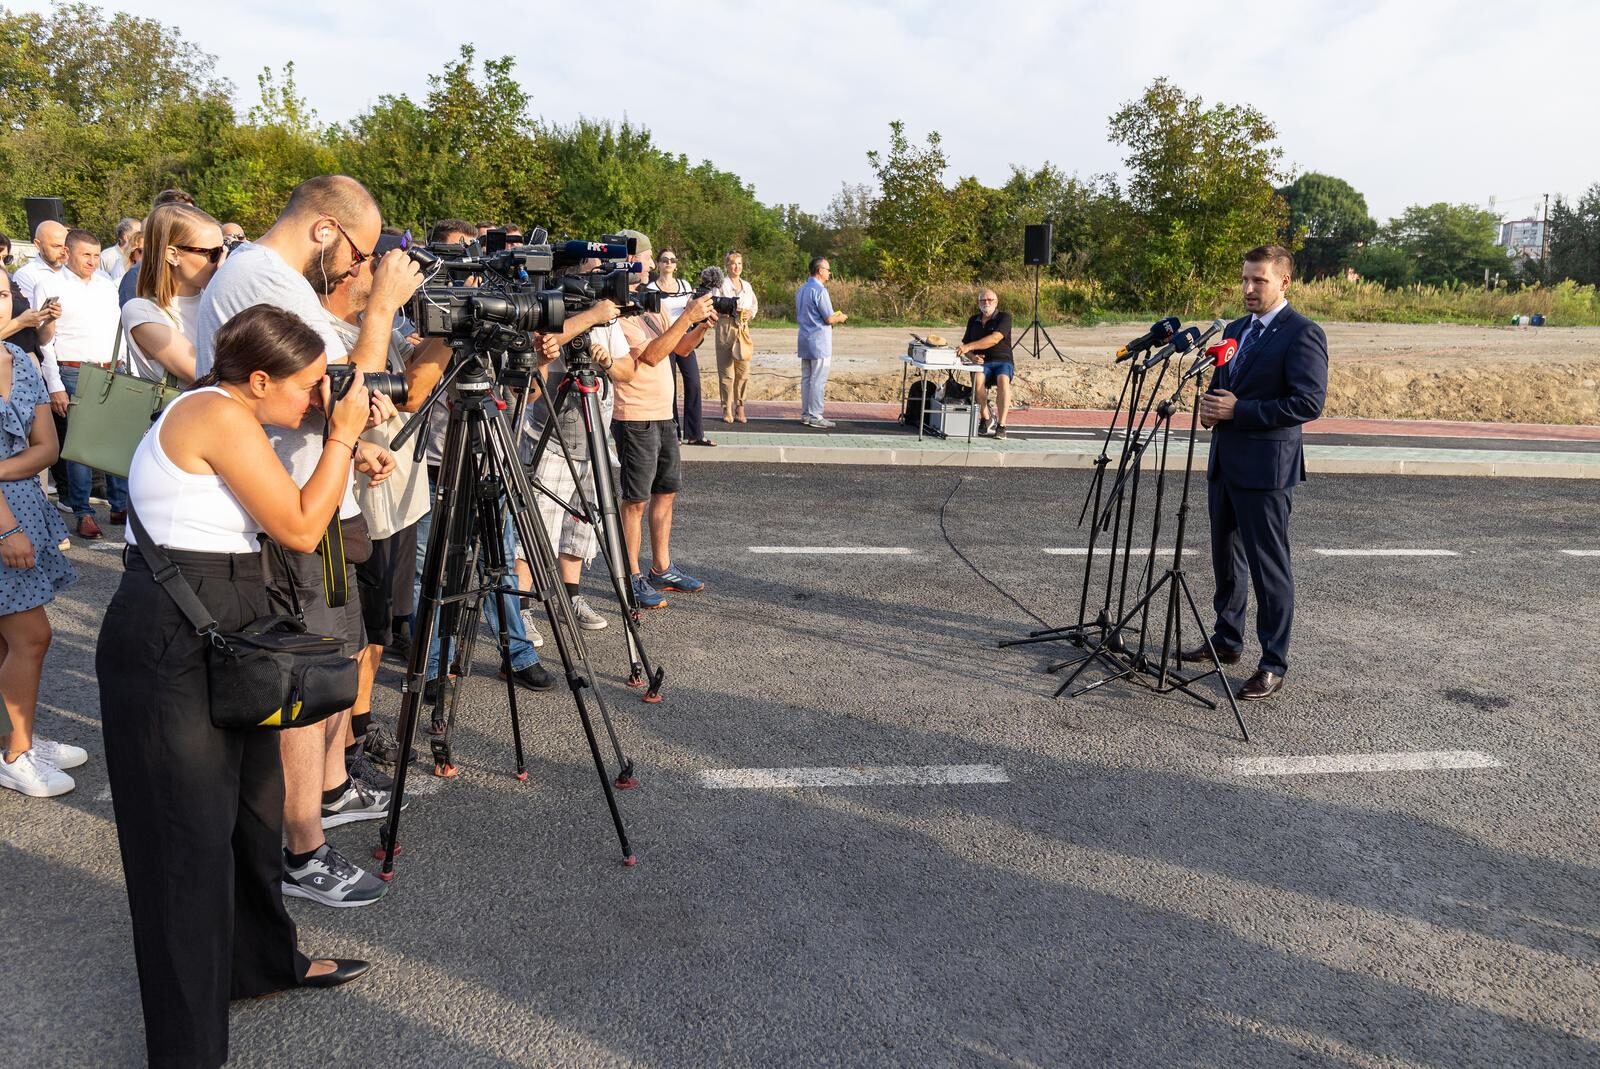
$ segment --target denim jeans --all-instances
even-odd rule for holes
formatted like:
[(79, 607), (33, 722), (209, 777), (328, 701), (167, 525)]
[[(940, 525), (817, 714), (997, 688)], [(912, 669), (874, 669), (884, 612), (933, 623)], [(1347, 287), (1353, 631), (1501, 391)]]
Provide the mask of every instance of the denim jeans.
[[(93, 478), (93, 469), (85, 465), (66, 460), (67, 485), (61, 489), (61, 501), (71, 508), (75, 516), (92, 515), (93, 510), (89, 502)], [(127, 479), (107, 472), (105, 476), (107, 498), (111, 512), (127, 512), (129, 505)], [(69, 396), (75, 396), (80, 369), (73, 367), (60, 367), (59, 372), (65, 389)]]
[[(528, 639), (520, 611), (522, 600), (518, 598), (507, 598), (510, 611), (507, 622), (512, 669), (517, 672), (541, 662), (539, 656)], [(417, 561), (414, 603), (420, 606), (423, 566), (431, 528), (432, 510), (417, 523)], [(426, 678), (430, 680), (440, 678), (441, 644), (436, 622), (436, 633), (429, 649)], [(494, 636), (498, 638), (499, 620), (498, 598), (488, 594), (484, 601), (484, 621)], [(504, 552), (508, 562), (514, 559), (515, 534), (508, 513), (502, 534)], [(436, 487), (433, 472), (429, 471), (429, 497), (434, 499)], [(413, 636), (415, 636), (415, 615), (413, 615)]]
[(813, 359), (801, 359), (801, 374), (802, 418), (823, 419), (826, 386), (831, 368), (831, 355)]

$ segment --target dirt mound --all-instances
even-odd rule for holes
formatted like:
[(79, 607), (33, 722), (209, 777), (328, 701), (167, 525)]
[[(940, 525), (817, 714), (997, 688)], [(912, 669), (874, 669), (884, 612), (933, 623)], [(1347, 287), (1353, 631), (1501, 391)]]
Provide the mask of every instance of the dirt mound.
[[(1600, 328), (1520, 328), (1326, 323), (1330, 351), (1330, 381), (1326, 414), (1335, 417), (1580, 424), (1600, 424)], [(1124, 369), (1111, 363), (1115, 348), (1140, 331), (1138, 326), (1120, 325), (1051, 328), (1050, 335), (1067, 359), (1059, 360), (1046, 349), (1041, 359), (1018, 355), (1016, 394), (1026, 404), (1045, 407), (1104, 408), (1113, 405), (1122, 386)], [(834, 330), (834, 364), (827, 395), (834, 400), (898, 401), (908, 332), (897, 328), (841, 328)], [(799, 399), (799, 377), (794, 330), (757, 328), (752, 333), (758, 350), (749, 388), (752, 399)], [(959, 324), (943, 330), (959, 337)]]

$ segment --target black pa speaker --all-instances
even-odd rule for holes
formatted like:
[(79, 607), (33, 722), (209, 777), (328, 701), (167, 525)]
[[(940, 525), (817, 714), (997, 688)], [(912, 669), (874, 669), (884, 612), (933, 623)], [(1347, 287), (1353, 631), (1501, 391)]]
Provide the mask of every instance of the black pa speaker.
[(1048, 266), (1052, 260), (1053, 226), (1050, 221), (1040, 224), (1030, 224), (1025, 227), (1024, 265), (1039, 265)]
[(23, 201), (28, 225), (28, 235), (30, 239), (41, 223), (47, 221), (65, 223), (63, 198), (57, 197), (24, 197)]

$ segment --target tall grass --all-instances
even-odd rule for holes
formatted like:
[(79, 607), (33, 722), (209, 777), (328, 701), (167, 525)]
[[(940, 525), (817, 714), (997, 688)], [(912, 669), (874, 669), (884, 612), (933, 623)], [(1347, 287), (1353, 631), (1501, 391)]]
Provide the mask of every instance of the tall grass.
[[(1568, 281), (1549, 287), (1487, 291), (1477, 287), (1442, 287), (1415, 285), (1391, 290), (1376, 282), (1328, 279), (1295, 283), (1290, 294), (1297, 309), (1314, 318), (1329, 321), (1387, 323), (1456, 323), (1470, 325), (1509, 324), (1515, 316), (1542, 314), (1549, 326), (1600, 326), (1600, 291)], [(905, 299), (881, 283), (834, 278), (828, 286), (834, 308), (847, 312), (856, 325), (946, 326), (964, 321), (975, 309), (976, 285), (948, 285), (936, 287), (916, 299)], [(1048, 325), (1157, 318), (1173, 309), (1115, 309), (1110, 296), (1094, 280), (1049, 281), (1040, 284), (1040, 318)], [(761, 320), (793, 322), (795, 284), (757, 282)], [(1020, 325), (1032, 312), (1032, 287), (1028, 282), (1000, 282), (993, 284), (1003, 308), (1011, 311)], [(1213, 313), (1232, 317), (1243, 313), (1236, 294), (1216, 309), (1198, 309), (1184, 318), (1203, 318)]]

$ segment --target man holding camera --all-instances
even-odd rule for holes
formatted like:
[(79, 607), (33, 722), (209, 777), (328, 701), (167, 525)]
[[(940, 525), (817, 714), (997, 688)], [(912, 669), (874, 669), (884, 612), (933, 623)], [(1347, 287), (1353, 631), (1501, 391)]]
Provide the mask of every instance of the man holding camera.
[[(670, 535), (676, 494), (681, 485), (680, 452), (672, 416), (673, 373), (669, 355), (694, 349), (717, 320), (710, 292), (693, 300), (669, 326), (663, 314), (648, 312), (625, 316), (620, 322), (628, 347), (626, 354), (616, 354), (609, 373), (616, 390), (612, 430), (621, 467), (620, 511), (633, 595), (641, 609), (666, 608), (665, 590), (692, 593), (703, 590), (704, 583), (673, 566), (670, 554)], [(641, 263), (641, 273), (631, 276), (637, 290), (654, 265), (650, 240), (639, 231), (625, 230), (620, 233), (635, 243), (631, 260)], [(640, 552), (647, 504), (653, 562), (648, 577), (640, 572)]]
[[(397, 249), (376, 260), (373, 253), (381, 231), (381, 214), (370, 194), (353, 178), (325, 175), (297, 185), (281, 215), (257, 243), (243, 242), (223, 263), (202, 296), (196, 350), (197, 373), (203, 376), (211, 369), (216, 331), (249, 306), (267, 304), (293, 312), (324, 337), (329, 362), (349, 361), (366, 373), (386, 370), (393, 317), (419, 286), (422, 276), (414, 263)], [(327, 842), (323, 829), (352, 821), (383, 819), (390, 795), (348, 777), (344, 754), (348, 712), (317, 724), (279, 733), (285, 787), (285, 893), (334, 906), (361, 906), (381, 898), (387, 886), (348, 861)], [(288, 604), (291, 590), (302, 606), (309, 631), (340, 638), (354, 657), (365, 645), (353, 561), (365, 556), (366, 530), (353, 491), (349, 488), (320, 554), (288, 554), (291, 575), (274, 575), (270, 584), (279, 603)], [(320, 305), (317, 290), (330, 291), (358, 272), (372, 275), (366, 314), (354, 347), (348, 347)], [(310, 413), (298, 428), (271, 428), (275, 449), (296, 482), (304, 483), (315, 470), (323, 447), (323, 421)], [(363, 440), (355, 453), (384, 472), (392, 471), (395, 459), (379, 446)], [(374, 423), (393, 410), (374, 405)]]

